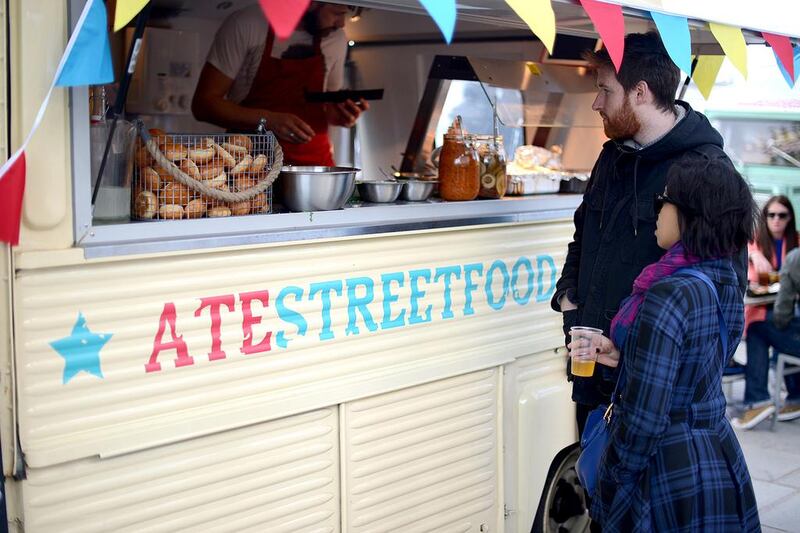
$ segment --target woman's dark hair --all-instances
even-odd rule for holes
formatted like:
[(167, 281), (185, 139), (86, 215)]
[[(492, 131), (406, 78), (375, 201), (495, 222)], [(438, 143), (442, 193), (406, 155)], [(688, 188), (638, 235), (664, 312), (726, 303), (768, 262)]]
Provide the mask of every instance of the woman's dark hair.
[(771, 204), (777, 203), (788, 209), (790, 215), (783, 238), (783, 247), (786, 253), (797, 247), (798, 241), (798, 237), (796, 227), (794, 210), (791, 202), (788, 197), (781, 195), (771, 197), (764, 205), (758, 225), (756, 237), (756, 241), (761, 251), (768, 261), (772, 261), (775, 251), (774, 240), (767, 226), (767, 217), (768, 209)]
[(748, 185), (725, 156), (710, 156), (693, 152), (686, 155), (670, 167), (667, 177), (666, 193), (677, 207), (682, 242), (687, 252), (703, 259), (731, 256), (742, 250), (753, 237), (758, 216), (758, 212)]

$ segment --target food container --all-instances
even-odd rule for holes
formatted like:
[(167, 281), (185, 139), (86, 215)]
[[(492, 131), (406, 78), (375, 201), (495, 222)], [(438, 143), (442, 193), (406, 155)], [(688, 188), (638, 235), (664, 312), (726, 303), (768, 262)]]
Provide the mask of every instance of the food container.
[(298, 166), (286, 166), (281, 169), (280, 177), (282, 201), (285, 207), (297, 212), (335, 210), (342, 208), (353, 193), (355, 186), (355, 174), (361, 169), (350, 167)]
[(144, 131), (144, 125), (139, 123), (141, 139), (134, 153), (134, 185), (131, 197), (131, 212), (134, 219), (143, 221), (225, 217), (267, 213), (271, 212), (272, 186), (278, 171), (273, 166), (275, 139), (272, 134), (254, 135), (219, 134), (211, 135), (190, 135), (168, 134), (160, 130)]
[(477, 199), (480, 188), (480, 171), (478, 157), (473, 144), (469, 137), (460, 133), (450, 133), (445, 135), (443, 144), (439, 158), (439, 194), (442, 199), (449, 201), (464, 201)]
[(400, 199), (405, 201), (416, 202), (428, 200), (433, 193), (438, 181), (436, 180), (428, 180), (410, 179), (402, 181), (403, 185), (400, 195)]
[(360, 196), (364, 201), (374, 203), (388, 203), (396, 201), (403, 188), (404, 184), (401, 182), (390, 180), (384, 180), (380, 181), (369, 181), (361, 182), (357, 184), (358, 191)]
[(537, 171), (530, 170), (515, 164), (515, 162), (508, 163), (506, 170), (507, 172), (508, 185), (507, 194), (512, 195), (526, 195), (555, 193), (559, 192), (563, 175), (561, 172), (544, 169)]
[(505, 195), (507, 187), (506, 168), (506, 156), (503, 144), (503, 137), (490, 135), (474, 135), (473, 137), (479, 161), (480, 175), (480, 186), (479, 197), (496, 199), (501, 198)]

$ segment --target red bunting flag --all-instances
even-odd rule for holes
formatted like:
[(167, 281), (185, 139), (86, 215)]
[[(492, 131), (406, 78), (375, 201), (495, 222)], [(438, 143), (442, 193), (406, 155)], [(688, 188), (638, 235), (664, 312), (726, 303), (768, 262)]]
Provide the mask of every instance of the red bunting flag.
[(25, 185), (25, 156), (23, 151), (19, 151), (10, 158), (0, 169), (0, 241), (7, 242), (14, 246), (19, 243), (19, 236), (23, 196)]
[(787, 36), (762, 32), (762, 35), (769, 45), (772, 47), (775, 54), (781, 62), (788, 73), (791, 79), (795, 79), (794, 64), (794, 54), (790, 38)]
[(580, 0), (581, 4), (591, 19), (607, 50), (617, 72), (619, 72), (623, 58), (625, 33), (623, 12), (620, 5), (613, 4), (609, 4), (595, 0)]
[(262, 10), (273, 29), (277, 37), (282, 40), (287, 39), (294, 31), (310, 3), (310, 0), (259, 0)]

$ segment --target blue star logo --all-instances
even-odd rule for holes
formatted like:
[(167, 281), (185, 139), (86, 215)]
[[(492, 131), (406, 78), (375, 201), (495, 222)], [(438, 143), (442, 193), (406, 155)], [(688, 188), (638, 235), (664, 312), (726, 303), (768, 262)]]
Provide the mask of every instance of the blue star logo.
[(71, 335), (55, 341), (49, 344), (65, 359), (65, 365), (63, 373), (63, 384), (67, 383), (82, 370), (101, 378), (104, 377), (100, 368), (99, 352), (110, 339), (113, 334), (103, 333), (98, 334), (90, 331), (86, 325), (86, 320), (80, 312), (78, 318), (73, 328)]

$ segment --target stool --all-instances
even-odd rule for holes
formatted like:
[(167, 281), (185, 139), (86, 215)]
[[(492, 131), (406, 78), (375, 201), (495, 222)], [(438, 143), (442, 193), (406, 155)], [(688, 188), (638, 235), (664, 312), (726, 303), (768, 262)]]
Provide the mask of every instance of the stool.
[[(774, 376), (774, 398), (775, 410), (772, 416), (771, 424), (771, 428), (774, 429), (778, 414), (781, 408), (782, 401), (781, 396), (781, 392), (784, 380), (784, 376), (793, 374), (800, 373), (800, 356), (789, 355), (781, 353), (778, 356)], [(790, 367), (786, 367), (787, 364), (794, 365)]]

